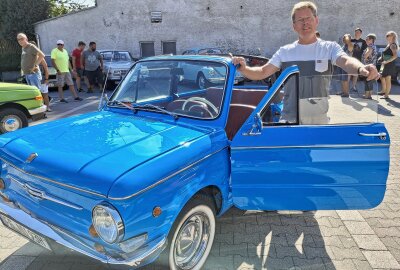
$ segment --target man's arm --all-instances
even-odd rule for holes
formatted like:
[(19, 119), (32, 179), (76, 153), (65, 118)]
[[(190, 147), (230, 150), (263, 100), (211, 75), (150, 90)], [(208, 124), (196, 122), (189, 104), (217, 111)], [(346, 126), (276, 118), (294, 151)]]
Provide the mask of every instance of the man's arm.
[(38, 48), (37, 54), (38, 52), (36, 63), (35, 61), (35, 65), (39, 65), (43, 61), (45, 56), (43, 52), (39, 49)]
[(336, 59), (336, 65), (340, 67), (350, 74), (358, 74), (367, 77), (368, 82), (369, 80), (378, 79), (380, 75), (379, 74), (375, 66), (371, 64), (369, 65), (365, 65), (355, 58), (343, 54)]
[(244, 58), (242, 57), (234, 57), (232, 58), (234, 65), (238, 65), (239, 63), (238, 71), (239, 71), (247, 78), (251, 80), (261, 80), (268, 77), (272, 75), (279, 70), (279, 68), (269, 63), (268, 63), (261, 67), (248, 67)]
[(74, 50), (72, 54), (72, 59), (73, 71), (76, 71), (77, 67), (76, 66), (76, 60), (77, 58)]

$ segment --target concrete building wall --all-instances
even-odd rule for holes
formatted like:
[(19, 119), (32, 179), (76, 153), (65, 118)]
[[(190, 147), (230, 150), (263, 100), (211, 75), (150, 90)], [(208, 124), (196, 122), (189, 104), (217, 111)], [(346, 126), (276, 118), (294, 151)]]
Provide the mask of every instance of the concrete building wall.
[[(74, 48), (79, 40), (88, 41), (96, 41), (98, 49), (111, 49), (115, 48), (128, 50), (135, 56), (140, 56), (140, 41), (154, 41), (156, 54), (162, 54), (162, 41), (176, 41), (178, 53), (193, 47), (214, 46), (221, 46), (234, 52), (256, 53), (259, 49), (262, 55), (271, 55), (281, 46), (295, 40), (297, 35), (293, 32), (290, 15), (293, 5), (299, 1), (291, 0), (234, 0), (222, 1), (200, 0), (112, 0), (97, 0), (97, 6), (86, 10), (41, 22), (35, 25), (36, 32), (40, 37), (41, 46), (45, 53), (49, 53), (58, 39), (63, 39), (69, 52)], [(385, 44), (385, 33), (391, 29), (400, 34), (400, 0), (318, 0), (317, 2), (320, 21), (319, 30), (323, 39), (338, 41), (343, 34), (347, 33), (354, 34), (354, 27), (362, 27), (364, 36), (370, 32), (376, 33), (378, 37), (377, 44)], [(162, 23), (151, 23), (149, 14), (153, 11), (162, 11)]]

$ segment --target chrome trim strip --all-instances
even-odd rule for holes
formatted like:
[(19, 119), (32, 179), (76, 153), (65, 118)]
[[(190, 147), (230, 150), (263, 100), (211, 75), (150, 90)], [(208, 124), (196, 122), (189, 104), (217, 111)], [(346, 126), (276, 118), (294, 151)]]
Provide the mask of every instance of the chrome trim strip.
[(224, 147), (198, 160), (187, 166), (186, 167), (179, 170), (160, 180), (153, 184), (133, 194), (128, 196), (119, 198), (115, 197), (107, 197), (111, 200), (122, 200), (129, 199), (145, 192), (166, 181), (178, 174), (196, 165), (206, 159), (214, 155), (227, 148), (229, 147)]
[(331, 144), (333, 145), (327, 144), (323, 144), (319, 145), (306, 145), (286, 146), (267, 146), (241, 147), (233, 147), (230, 149), (235, 150), (240, 150), (259, 149), (280, 149), (301, 148), (347, 148), (368, 147), (387, 147), (391, 145), (389, 144)]
[(47, 195), (45, 192), (38, 189), (34, 188), (27, 184), (24, 184), (19, 181), (15, 178), (9, 175), (8, 174), (8, 178), (12, 180), (18, 184), (32, 197), (37, 198), (43, 200), (47, 200), (78, 210), (83, 210), (83, 207), (76, 205), (63, 201), (51, 196)]
[(25, 174), (42, 180), (48, 182), (65, 187), (76, 190), (103, 198), (107, 198), (106, 196), (98, 193), (86, 190), (76, 187), (62, 183), (40, 176), (29, 173), (21, 169), (9, 162), (3, 158), (0, 157), (0, 161), (1, 160), (9, 165), (18, 171)]

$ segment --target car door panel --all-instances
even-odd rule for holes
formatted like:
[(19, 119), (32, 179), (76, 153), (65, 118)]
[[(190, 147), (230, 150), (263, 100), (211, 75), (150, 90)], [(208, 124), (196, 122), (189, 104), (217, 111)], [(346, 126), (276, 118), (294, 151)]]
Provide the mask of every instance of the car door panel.
[[(377, 206), (382, 200), (384, 196), (389, 167), (389, 153), (390, 139), (383, 124), (379, 123), (368, 123), (340, 125), (301, 125), (263, 126), (259, 132), (254, 133), (248, 132), (254, 128), (254, 117), (272, 97), (273, 93), (268, 93), (232, 140), (231, 145), (232, 179), (232, 189), (234, 205), (242, 209), (273, 210), (308, 210), (331, 209), (365, 209)], [(276, 83), (282, 83), (290, 74), (284, 71)], [(278, 87), (273, 86), (270, 92), (278, 91)]]

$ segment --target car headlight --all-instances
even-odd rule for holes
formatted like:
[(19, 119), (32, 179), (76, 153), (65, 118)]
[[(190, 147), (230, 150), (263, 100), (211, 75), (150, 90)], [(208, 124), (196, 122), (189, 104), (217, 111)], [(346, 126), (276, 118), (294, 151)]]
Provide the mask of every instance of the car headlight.
[(111, 244), (116, 242), (122, 240), (124, 235), (124, 225), (122, 219), (117, 210), (110, 205), (103, 203), (95, 206), (92, 212), (92, 217), (93, 225), (100, 238), (106, 242)]
[(114, 75), (118, 76), (121, 75), (121, 70), (114, 70), (113, 72), (113, 76)]

